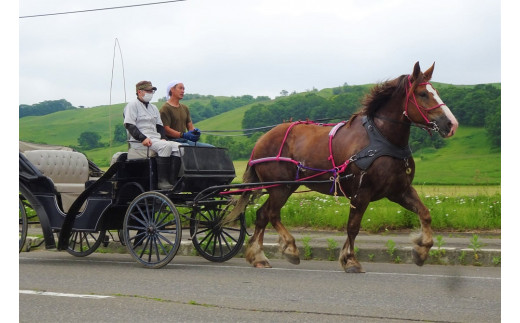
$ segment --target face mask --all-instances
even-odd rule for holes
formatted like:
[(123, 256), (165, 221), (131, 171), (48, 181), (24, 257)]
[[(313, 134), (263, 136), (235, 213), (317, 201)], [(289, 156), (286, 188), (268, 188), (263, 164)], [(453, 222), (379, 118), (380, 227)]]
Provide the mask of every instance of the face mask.
[(150, 102), (150, 101), (153, 97), (153, 93), (145, 93), (142, 99), (145, 102)]

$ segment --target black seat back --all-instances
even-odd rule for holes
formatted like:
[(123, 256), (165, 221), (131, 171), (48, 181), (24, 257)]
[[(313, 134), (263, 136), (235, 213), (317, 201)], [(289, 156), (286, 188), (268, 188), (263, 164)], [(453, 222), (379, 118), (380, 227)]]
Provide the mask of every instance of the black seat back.
[(232, 161), (228, 154), (228, 150), (224, 148), (212, 147), (180, 146), (182, 158), (181, 168), (179, 173), (179, 177), (184, 183), (183, 191), (188, 192), (198, 192), (211, 186), (222, 185), (228, 185), (236, 176), (234, 166)]

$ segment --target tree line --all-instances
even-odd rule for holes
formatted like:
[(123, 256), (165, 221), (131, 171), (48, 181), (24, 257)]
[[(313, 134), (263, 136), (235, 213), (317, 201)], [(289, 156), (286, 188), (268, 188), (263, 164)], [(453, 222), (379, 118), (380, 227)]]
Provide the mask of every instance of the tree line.
[[(294, 94), (280, 99), (269, 105), (261, 104), (254, 105), (245, 113), (242, 125), (244, 129), (256, 128), (267, 125), (280, 123), (289, 120), (330, 120), (334, 121), (348, 120), (352, 114), (360, 110), (362, 99), (370, 92), (370, 87), (364, 86), (350, 86), (345, 84), (341, 87), (333, 88), (331, 97), (325, 98), (314, 92), (299, 94)], [(441, 84), (437, 87), (444, 101), (449, 107), (461, 125), (479, 127), (485, 127), (492, 147), (500, 148), (501, 89), (489, 84), (477, 85), (473, 87)], [(412, 128), (410, 143), (412, 150), (426, 147), (439, 148), (446, 144), (438, 134), (431, 135), (422, 129)]]
[(30, 116), (40, 116), (45, 115), (56, 112), (66, 110), (77, 109), (71, 103), (64, 99), (59, 100), (49, 100), (41, 102), (36, 104), (30, 105), (23, 104), (19, 105), (19, 118)]
[[(244, 95), (236, 97), (216, 97), (212, 95), (189, 94), (185, 94), (183, 103), (187, 104), (189, 106), (191, 118), (194, 124), (196, 123), (231, 110), (250, 104), (257, 102), (263, 102), (272, 100), (267, 96), (262, 96), (254, 97), (250, 95)], [(162, 107), (162, 103), (166, 101), (165, 97), (158, 100), (158, 108)], [(202, 103), (202, 101), (209, 101), (209, 103)], [(193, 100), (195, 102), (189, 102)], [(187, 100), (189, 103), (185, 103)]]

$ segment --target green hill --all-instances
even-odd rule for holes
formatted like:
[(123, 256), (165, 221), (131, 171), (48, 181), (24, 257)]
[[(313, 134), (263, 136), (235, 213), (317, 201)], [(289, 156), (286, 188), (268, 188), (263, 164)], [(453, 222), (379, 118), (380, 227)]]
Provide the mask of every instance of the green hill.
[[(69, 146), (85, 153), (87, 157), (102, 167), (107, 167), (113, 154), (119, 151), (127, 151), (126, 144), (110, 143), (108, 139), (113, 136), (116, 125), (122, 123), (122, 115), (125, 104), (114, 104), (116, 105), (60, 111), (48, 115), (23, 117), (19, 119), (19, 139), (25, 141)], [(415, 151), (413, 155), (416, 162), (416, 184), (433, 184), (482, 185), (500, 185), (501, 161), (500, 151), (492, 151), (484, 127), (473, 127), (461, 126), (455, 136), (446, 140), (446, 145), (439, 149), (427, 148)], [(214, 130), (242, 130), (242, 122), (245, 112), (257, 103), (253, 103), (223, 113), (195, 124), (203, 131), (201, 140), (207, 142), (215, 138), (222, 138), (224, 144), (227, 140), (246, 141), (248, 137), (240, 136), (238, 132), (228, 133), (231, 137), (215, 136), (203, 133)], [(87, 131), (96, 132), (101, 136), (101, 141), (106, 147), (90, 150), (83, 150), (77, 147), (80, 134)], [(332, 89), (325, 89), (317, 92), (319, 96), (330, 97), (334, 95)], [(244, 162), (240, 161), (237, 165), (237, 174), (244, 166)], [(196, 100), (185, 100), (188, 106)], [(261, 104), (269, 104), (276, 101), (268, 101)], [(246, 156), (251, 151), (247, 148)], [(161, 103), (155, 103), (159, 108)]]
[(417, 184), (450, 184), (473, 185), (500, 185), (501, 181), (501, 156), (500, 152), (491, 150), (487, 140), (484, 128), (468, 127), (463, 126), (458, 129), (456, 134), (451, 138), (445, 139), (447, 145), (437, 150), (430, 149), (420, 150), (413, 153), (414, 159), (416, 163), (416, 173), (414, 181)]
[(242, 129), (242, 121), (244, 114), (252, 105), (247, 105), (242, 107), (229, 111), (208, 119), (202, 121), (195, 124), (195, 126), (199, 128), (203, 131), (207, 131), (216, 130), (220, 131), (231, 130), (238, 130)]

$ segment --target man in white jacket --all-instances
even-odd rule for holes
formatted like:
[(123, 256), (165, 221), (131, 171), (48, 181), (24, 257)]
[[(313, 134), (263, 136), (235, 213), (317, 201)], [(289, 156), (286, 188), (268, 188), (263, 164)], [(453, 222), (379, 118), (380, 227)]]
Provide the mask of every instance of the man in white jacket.
[(169, 182), (169, 175), (171, 168), (171, 155), (180, 156), (179, 147), (179, 143), (166, 140), (163, 124), (157, 107), (150, 102), (157, 88), (153, 86), (150, 81), (142, 81), (136, 84), (136, 99), (128, 103), (124, 110), (124, 125), (131, 138), (129, 146), (137, 151), (146, 152), (147, 146), (159, 156), (156, 159), (157, 163), (158, 181), (159, 189), (172, 189), (174, 183)]

